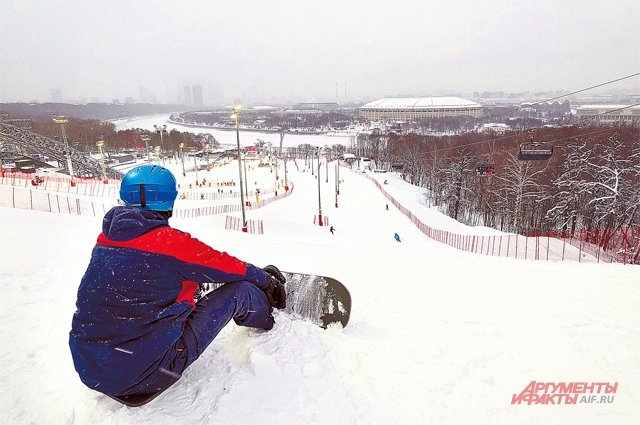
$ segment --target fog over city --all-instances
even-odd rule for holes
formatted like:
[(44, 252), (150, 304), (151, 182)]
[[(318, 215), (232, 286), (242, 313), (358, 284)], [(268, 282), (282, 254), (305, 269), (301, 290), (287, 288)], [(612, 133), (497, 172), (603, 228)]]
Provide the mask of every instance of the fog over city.
[[(511, 0), (445, 1), (418, 0), (372, 1), (239, 0), (228, 2), (192, 0), (172, 1), (0, 0), (0, 102), (60, 101), (71, 102), (106, 102), (127, 98), (150, 103), (183, 103), (181, 88), (185, 85), (203, 86), (205, 104), (222, 104), (226, 102), (367, 101), (386, 96), (429, 96), (499, 90), (507, 92), (576, 90), (640, 71), (640, 3), (636, 0), (567, 1), (563, 0), (515, 1)], [(635, 77), (606, 89), (639, 93), (640, 79)]]

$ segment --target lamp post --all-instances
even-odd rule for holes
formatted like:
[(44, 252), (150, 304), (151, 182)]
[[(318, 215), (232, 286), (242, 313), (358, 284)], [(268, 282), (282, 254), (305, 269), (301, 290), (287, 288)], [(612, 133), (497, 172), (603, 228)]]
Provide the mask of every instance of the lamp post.
[(335, 207), (338, 208), (338, 204), (339, 186), (339, 161), (336, 161), (335, 180)]
[(288, 186), (287, 171), (288, 149), (286, 155), (285, 153), (284, 162), (284, 174), (285, 172), (284, 179), (284, 185), (285, 193), (288, 192), (289, 188)]
[(194, 166), (195, 170), (196, 186), (198, 186), (199, 182), (198, 177), (198, 173), (197, 156), (195, 155), (193, 156), (194, 160)]
[(314, 170), (313, 161), (314, 155), (313, 150), (310, 155), (311, 170), (312, 176), (316, 175), (314, 174)]
[(318, 183), (318, 199), (319, 215), (318, 222), (319, 226), (323, 226), (322, 213), (321, 199), (320, 172), (320, 162), (319, 160), (320, 150), (319, 147), (317, 151), (318, 161), (318, 173), (317, 177)]
[(340, 185), (339, 166), (339, 162), (340, 160), (338, 156), (336, 163), (336, 194), (339, 195), (340, 191)]
[(328, 177), (328, 171), (329, 173), (328, 166), (329, 159), (328, 156), (328, 152), (325, 148), (325, 154), (326, 172), (326, 183), (328, 183), (329, 182)]
[(187, 176), (186, 175), (184, 160), (184, 154), (183, 150), (184, 146), (184, 143), (180, 143), (179, 146), (183, 172), (183, 177)]
[(71, 157), (70, 147), (69, 147), (66, 133), (65, 126), (69, 121), (67, 117), (63, 115), (58, 115), (53, 117), (53, 121), (61, 126), (61, 132), (64, 145), (64, 149), (67, 162), (68, 171), (70, 176), (72, 180), (72, 186), (74, 185), (73, 180), (74, 175)]
[(145, 142), (145, 145), (147, 157), (147, 163), (150, 163), (150, 155), (149, 146), (148, 142), (150, 141), (150, 137), (148, 135), (144, 134), (140, 136), (141, 140)]
[(163, 168), (165, 165), (164, 144), (163, 139), (163, 135), (166, 131), (166, 124), (162, 126), (154, 125), (155, 130), (160, 134), (161, 143), (162, 149), (162, 154)]
[(239, 172), (240, 182), (239, 189), (240, 187), (242, 218), (243, 225), (242, 228), (243, 233), (248, 231), (245, 210), (245, 203), (243, 190), (242, 173), (241, 156), (239, 134), (239, 116), (243, 108), (239, 105), (234, 108), (233, 113), (230, 117), (235, 119), (236, 128), (237, 144), (237, 155)]
[(244, 179), (245, 189), (245, 193), (247, 198), (249, 197), (248, 184), (247, 166), (246, 165), (247, 157), (246, 152), (243, 156)]
[(104, 154), (103, 147), (105, 143), (103, 140), (99, 140), (95, 143), (101, 153), (100, 162), (102, 174), (103, 183), (107, 185), (108, 181), (106, 175), (105, 165), (104, 162), (105, 158)]

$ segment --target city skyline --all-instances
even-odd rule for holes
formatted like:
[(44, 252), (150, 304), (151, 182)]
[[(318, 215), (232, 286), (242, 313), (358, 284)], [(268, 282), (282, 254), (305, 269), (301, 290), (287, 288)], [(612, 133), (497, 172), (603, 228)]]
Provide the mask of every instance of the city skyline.
[[(247, 0), (218, 4), (195, 0), (180, 3), (142, 0), (134, 3), (116, 0), (107, 4), (67, 0), (45, 2), (6, 0), (0, 22), (0, 102), (35, 101), (98, 99), (103, 102), (134, 100), (156, 103), (187, 103), (184, 86), (201, 86), (203, 105), (228, 103), (238, 99), (252, 103), (293, 103), (303, 101), (369, 101), (388, 96), (429, 96), (490, 91), (517, 92), (569, 92), (640, 71), (640, 4), (636, 1), (546, 1), (518, 4), (505, 0), (486, 0), (470, 3), (458, 0), (443, 4), (439, 2), (400, 0), (393, 5), (377, 0), (367, 2), (366, 6), (334, 0), (309, 3), (290, 0), (268, 3)], [(640, 93), (640, 78), (635, 77), (597, 91)]]

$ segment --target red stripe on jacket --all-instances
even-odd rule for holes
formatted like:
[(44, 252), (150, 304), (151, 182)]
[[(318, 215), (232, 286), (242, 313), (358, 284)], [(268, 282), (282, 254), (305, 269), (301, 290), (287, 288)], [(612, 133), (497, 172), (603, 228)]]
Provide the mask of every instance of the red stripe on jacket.
[(186, 233), (172, 228), (164, 227), (159, 227), (131, 240), (121, 241), (115, 241), (108, 239), (103, 233), (98, 237), (97, 244), (116, 247), (129, 248), (151, 253), (171, 256), (185, 262), (212, 268), (231, 274), (245, 275), (247, 271), (246, 263), (226, 253), (218, 251)]

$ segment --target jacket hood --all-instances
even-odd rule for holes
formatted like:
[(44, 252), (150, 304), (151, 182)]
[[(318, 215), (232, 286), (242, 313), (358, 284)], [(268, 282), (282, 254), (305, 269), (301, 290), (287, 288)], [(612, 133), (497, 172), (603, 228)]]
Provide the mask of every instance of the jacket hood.
[(117, 206), (108, 211), (103, 220), (102, 230), (104, 235), (110, 240), (121, 241), (133, 239), (157, 227), (164, 226), (168, 226), (168, 220), (166, 216), (161, 213), (136, 207), (131, 207)]

